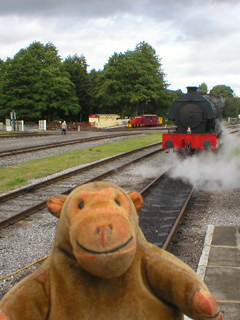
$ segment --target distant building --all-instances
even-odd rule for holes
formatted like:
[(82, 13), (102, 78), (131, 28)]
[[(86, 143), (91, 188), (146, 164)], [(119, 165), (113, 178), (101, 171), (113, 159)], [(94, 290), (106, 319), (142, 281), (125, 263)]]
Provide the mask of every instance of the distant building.
[(119, 122), (116, 120), (121, 117), (120, 116), (116, 114), (93, 114), (89, 115), (89, 123), (90, 123), (92, 127), (101, 128), (113, 127), (119, 125)]

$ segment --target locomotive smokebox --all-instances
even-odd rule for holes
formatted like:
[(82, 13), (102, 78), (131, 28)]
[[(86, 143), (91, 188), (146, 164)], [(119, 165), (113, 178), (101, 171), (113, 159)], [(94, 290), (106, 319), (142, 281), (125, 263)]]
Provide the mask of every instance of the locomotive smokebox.
[(185, 88), (187, 88), (187, 93), (197, 93), (197, 91), (198, 87), (193, 86), (189, 86)]

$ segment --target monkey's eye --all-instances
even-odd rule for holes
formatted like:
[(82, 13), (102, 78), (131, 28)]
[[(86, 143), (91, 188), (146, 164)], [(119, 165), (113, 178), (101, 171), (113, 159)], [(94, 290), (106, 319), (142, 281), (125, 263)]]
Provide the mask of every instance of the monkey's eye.
[(115, 202), (119, 207), (121, 205), (120, 201), (116, 199), (115, 198)]
[(82, 200), (80, 203), (79, 201), (78, 207), (81, 209), (83, 209), (84, 205), (84, 202)]

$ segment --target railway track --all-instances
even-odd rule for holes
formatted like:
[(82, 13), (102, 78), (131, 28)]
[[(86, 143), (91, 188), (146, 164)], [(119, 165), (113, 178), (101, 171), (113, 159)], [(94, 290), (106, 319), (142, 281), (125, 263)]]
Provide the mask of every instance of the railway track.
[(180, 179), (174, 179), (169, 176), (169, 172), (165, 172), (164, 174), (158, 177), (143, 190), (141, 192), (144, 199), (144, 205), (139, 214), (140, 225), (147, 240), (164, 249), (168, 248), (189, 203), (194, 191), (194, 187), (188, 183), (184, 182)]
[(15, 132), (16, 133), (1, 133), (0, 135), (0, 139), (4, 139), (19, 138), (35, 137), (48, 136), (52, 134), (50, 133), (46, 133), (48, 132), (44, 133), (40, 132), (39, 133), (35, 132), (23, 132), (19, 133)]
[(19, 148), (12, 149), (1, 151), (0, 152), (0, 156), (1, 158), (14, 156), (17, 155), (25, 153), (35, 152), (52, 148), (55, 148), (67, 146), (71, 145), (88, 143), (94, 141), (104, 140), (109, 139), (117, 138), (126, 136), (130, 136), (139, 135), (139, 131), (138, 133), (134, 132), (136, 133), (126, 133), (106, 135), (96, 137), (82, 138), (75, 139), (71, 140), (57, 142), (51, 143), (47, 143), (43, 145), (38, 145)]
[[(118, 171), (122, 170), (127, 166), (131, 165), (135, 162), (142, 160), (147, 157), (153, 156), (155, 154), (162, 151), (161, 147), (161, 143), (156, 143), (151, 145), (115, 156), (110, 158), (104, 159), (91, 164), (74, 169), (45, 180), (8, 193), (0, 196), (0, 229), (1, 229), (22, 219), (42, 209), (46, 206), (46, 201), (49, 197), (49, 195), (56, 194), (67, 194), (71, 192), (73, 188), (88, 181), (101, 180), (114, 173), (118, 170)], [(105, 168), (106, 164), (109, 168)]]
[[(147, 179), (139, 188), (144, 198), (144, 205), (139, 214), (140, 225), (147, 240), (162, 248), (167, 249), (175, 233), (182, 218), (193, 193), (193, 187), (190, 185), (179, 180), (170, 178), (167, 172), (154, 179)], [(25, 267), (21, 265), (17, 271), (11, 275), (7, 275), (0, 277), (0, 282), (5, 281), (0, 297), (4, 295), (8, 289), (16, 283), (23, 277), (30, 273), (42, 263), (42, 262), (47, 256), (41, 258), (38, 260)], [(110, 176), (104, 180), (113, 182)], [(121, 182), (119, 186), (123, 187)], [(22, 227), (24, 231), (24, 225)]]
[(117, 127), (106, 129), (99, 129), (100, 132), (108, 132), (113, 131), (111, 132), (128, 131), (134, 131), (138, 130), (145, 131), (161, 131), (172, 130), (176, 129), (176, 126), (167, 126), (169, 127), (161, 126), (154, 126), (152, 127)]

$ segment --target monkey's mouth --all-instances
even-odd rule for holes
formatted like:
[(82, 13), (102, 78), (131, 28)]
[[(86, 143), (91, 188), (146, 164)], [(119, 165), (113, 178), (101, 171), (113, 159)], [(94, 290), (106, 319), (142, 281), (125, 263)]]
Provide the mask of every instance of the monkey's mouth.
[(87, 252), (93, 254), (108, 254), (116, 252), (125, 247), (133, 240), (133, 236), (131, 236), (125, 243), (121, 245), (110, 250), (102, 251), (94, 251), (86, 248), (79, 243), (78, 240), (76, 240), (76, 244), (82, 249)]

